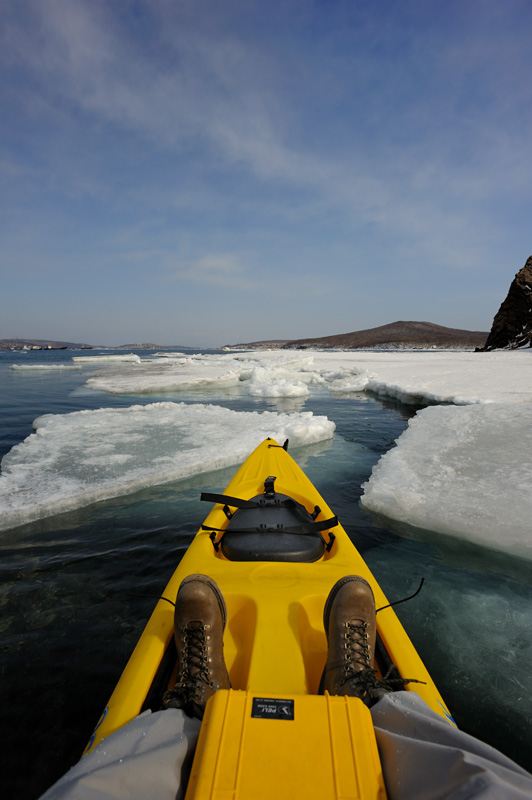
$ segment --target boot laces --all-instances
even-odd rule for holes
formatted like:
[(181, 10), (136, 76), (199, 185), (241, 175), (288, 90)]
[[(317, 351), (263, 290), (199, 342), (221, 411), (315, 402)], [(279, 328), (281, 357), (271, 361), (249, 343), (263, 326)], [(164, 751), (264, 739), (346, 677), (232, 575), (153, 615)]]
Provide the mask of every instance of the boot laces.
[(182, 657), (179, 670), (178, 680), (178, 684), (201, 683), (209, 683), (209, 664), (207, 643), (209, 626), (199, 621), (192, 621), (187, 624), (183, 630), (183, 644)]
[[(346, 675), (354, 671), (358, 673), (363, 669), (371, 668), (371, 657), (369, 644), (368, 623), (362, 620), (350, 620), (345, 623), (344, 644), (345, 652), (344, 657)], [(358, 664), (358, 668), (354, 667)]]
[(182, 708), (192, 716), (202, 717), (201, 707), (204, 699), (204, 691), (207, 686), (212, 686), (212, 681), (209, 680), (209, 663), (207, 642), (209, 626), (199, 621), (191, 621), (181, 630), (182, 636), (182, 651), (176, 684), (173, 689), (166, 691), (163, 696), (163, 708), (170, 707)]
[(358, 695), (359, 691), (362, 696), (371, 695), (378, 691), (383, 692), (396, 691), (403, 688), (407, 683), (425, 683), (416, 679), (403, 679), (395, 665), (391, 665), (385, 675), (381, 678), (377, 678), (377, 672), (373, 667), (369, 644), (368, 623), (362, 620), (350, 620), (345, 623), (346, 631), (344, 635), (345, 659), (344, 676), (340, 684), (350, 683), (352, 688)]
[(375, 681), (375, 671), (372, 667), (368, 632), (369, 624), (363, 620), (350, 620), (345, 622), (344, 645), (344, 674), (340, 685), (353, 681), (358, 685), (366, 685)]

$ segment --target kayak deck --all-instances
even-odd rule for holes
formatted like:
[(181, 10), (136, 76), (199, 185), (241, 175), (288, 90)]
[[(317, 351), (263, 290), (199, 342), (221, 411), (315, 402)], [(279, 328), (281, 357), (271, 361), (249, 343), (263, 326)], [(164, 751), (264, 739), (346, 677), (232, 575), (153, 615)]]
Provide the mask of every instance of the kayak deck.
[[(240, 725), (241, 750), (249, 739), (249, 752), (254, 751), (256, 730), (266, 750), (269, 735), (314, 743), (309, 759), (314, 764), (314, 748), (323, 750), (323, 736), (333, 737), (322, 770), (333, 782), (339, 735), (332, 717), (344, 720), (337, 723), (347, 736), (358, 714), (355, 729), (371, 730), (374, 742), (367, 747), (376, 749), (369, 711), (358, 699), (316, 696), (326, 658), (327, 644), (323, 624), (323, 608), (333, 584), (346, 575), (357, 574), (367, 580), (373, 589), (377, 609), (388, 605), (387, 598), (341, 525), (331, 521), (331, 530), (323, 530), (324, 545), (320, 558), (310, 562), (282, 561), (229, 561), (219, 543), (230, 521), (223, 502), (216, 503), (204, 521), (207, 530), (200, 529), (165, 589), (164, 597), (173, 602), (183, 578), (192, 573), (205, 573), (219, 585), (227, 604), (228, 619), (224, 637), (224, 654), (233, 690), (216, 694), (208, 704), (196, 760), (215, 746), (225, 747), (222, 736), (211, 733), (222, 723), (226, 732)], [(175, 648), (173, 644), (173, 606), (161, 599), (147, 624), (85, 752), (147, 708), (158, 709), (162, 692), (175, 681)], [(310, 514), (318, 506), (315, 522), (332, 519), (333, 513), (308, 478), (284, 448), (270, 438), (261, 444), (241, 466), (223, 494), (248, 501), (264, 492), (266, 479), (275, 477), (275, 491), (303, 505)], [(426, 668), (391, 607), (377, 612), (378, 641), (376, 667), (382, 673), (394, 663), (402, 677), (422, 681), (411, 686), (435, 712), (452, 722), (450, 715)], [(299, 711), (288, 731), (283, 719), (262, 719), (242, 714), (242, 708), (252, 708), (254, 699), (289, 699)], [(375, 789), (361, 796), (379, 797), (379, 770), (370, 770)], [(203, 763), (199, 780), (209, 780), (210, 756)], [(213, 797), (237, 796), (230, 790)], [(360, 745), (348, 761), (359, 758)], [(237, 769), (239, 776), (245, 768), (245, 758)], [(195, 791), (196, 779), (191, 780), (190, 792)], [(316, 772), (312, 770), (314, 788)], [(275, 727), (281, 732), (272, 734)]]

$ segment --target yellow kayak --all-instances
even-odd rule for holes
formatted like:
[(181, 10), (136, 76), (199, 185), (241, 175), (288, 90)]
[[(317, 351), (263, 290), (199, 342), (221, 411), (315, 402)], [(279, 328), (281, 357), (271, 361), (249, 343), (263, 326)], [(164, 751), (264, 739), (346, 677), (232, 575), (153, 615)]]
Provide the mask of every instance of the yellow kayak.
[[(166, 587), (163, 597), (173, 602), (183, 578), (196, 572), (208, 575), (218, 584), (226, 601), (228, 617), (224, 640), (224, 655), (233, 688), (216, 692), (207, 705), (186, 797), (214, 799), (307, 797), (326, 798), (386, 798), (370, 710), (358, 699), (317, 694), (328, 648), (322, 621), (324, 606), (332, 586), (345, 575), (360, 575), (372, 586), (378, 611), (375, 667), (382, 676), (393, 663), (402, 677), (423, 682), (406, 685), (404, 691), (416, 691), (435, 712), (453, 723), (447, 708), (424, 665), (372, 573), (327, 504), (284, 447), (268, 438), (244, 462), (222, 494), (202, 496), (214, 505)], [(162, 598), (157, 604), (84, 753), (91, 751), (99, 742), (148, 708), (159, 709), (163, 692), (174, 685), (177, 672), (172, 604)]]

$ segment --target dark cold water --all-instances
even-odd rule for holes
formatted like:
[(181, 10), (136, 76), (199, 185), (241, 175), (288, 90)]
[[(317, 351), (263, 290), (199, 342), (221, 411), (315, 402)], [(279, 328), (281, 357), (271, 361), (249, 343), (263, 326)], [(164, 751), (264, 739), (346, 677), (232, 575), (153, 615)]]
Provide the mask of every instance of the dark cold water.
[[(151, 596), (160, 594), (207, 511), (198, 498), (203, 489), (222, 490), (236, 470), (231, 468), (143, 491), (0, 533), (1, 561), (0, 576), (2, 676), (1, 693), (4, 797), (33, 800), (76, 762), (155, 604)], [(532, 770), (532, 673), (532, 584), (527, 563), (428, 532), (394, 531), (371, 520), (358, 506), (362, 485), (380, 456), (393, 444), (417, 409), (397, 403), (387, 403), (363, 394), (336, 400), (323, 391), (301, 402), (296, 408), (326, 415), (337, 424), (334, 440), (291, 452), (340, 518), (391, 601), (412, 593), (425, 576), (423, 593), (396, 610), (461, 728), (491, 743), (527, 768)], [(102, 395), (83, 390), (87, 371), (27, 372), (9, 370), (9, 363), (70, 362), (71, 353), (0, 354), (0, 456), (32, 433), (32, 421), (41, 414), (169, 400), (216, 403), (237, 410), (291, 410), (290, 401), (254, 400), (238, 388), (183, 395), (128, 397)]]

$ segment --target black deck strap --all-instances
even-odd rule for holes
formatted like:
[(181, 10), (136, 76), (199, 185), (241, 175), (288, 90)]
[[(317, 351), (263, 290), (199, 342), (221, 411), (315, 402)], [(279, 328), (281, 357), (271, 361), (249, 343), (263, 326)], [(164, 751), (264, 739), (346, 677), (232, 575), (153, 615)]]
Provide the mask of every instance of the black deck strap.
[[(309, 513), (303, 505), (292, 498), (288, 497), (283, 500), (279, 500), (275, 499), (275, 492), (273, 499), (273, 503), (267, 503), (262, 495), (261, 497), (257, 500), (247, 500), (223, 494), (211, 493), (205, 493), (201, 492), (200, 500), (220, 504), (240, 509), (253, 509), (267, 507), (275, 507), (298, 508), (308, 514)], [(316, 505), (313, 514), (317, 515), (320, 510)], [(316, 514), (316, 508), (318, 508), (318, 512)]]
[[(233, 534), (265, 532), (282, 533), (305, 535), (311, 535), (335, 527), (338, 523), (338, 519), (335, 515), (335, 517), (317, 522), (302, 523), (301, 525), (291, 526), (286, 527), (260, 526), (240, 528), (218, 528), (205, 525), (200, 526), (202, 530), (214, 532), (221, 532), (228, 535)], [(333, 541), (334, 536), (331, 534)]]
[(308, 527), (313, 531), (323, 531), (332, 528), (336, 527), (338, 524), (338, 517), (334, 515), (334, 517), (324, 520), (318, 522), (314, 521), (312, 523), (308, 523)]
[[(227, 529), (223, 528), (214, 527), (203, 524), (202, 523), (201, 528), (202, 531), (212, 531), (210, 538), (214, 545), (217, 550), (216, 544), (218, 544), (221, 539), (216, 542), (215, 533), (219, 532), (221, 533), (225, 533)], [(256, 529), (249, 529), (250, 532), (256, 532)]]
[(204, 493), (202, 492), (199, 500), (227, 505), (236, 508), (250, 509), (259, 507), (259, 501), (251, 501), (229, 496), (224, 494), (208, 493)]

